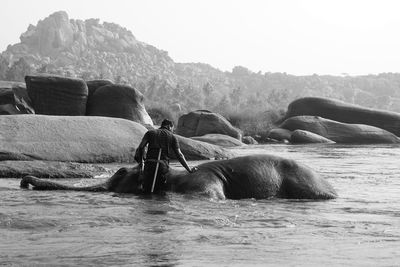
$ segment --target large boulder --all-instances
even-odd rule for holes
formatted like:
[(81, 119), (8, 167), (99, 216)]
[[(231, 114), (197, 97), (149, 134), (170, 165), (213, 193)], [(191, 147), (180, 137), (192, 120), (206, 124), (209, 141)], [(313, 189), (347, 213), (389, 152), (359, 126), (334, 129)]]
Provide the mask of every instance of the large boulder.
[(92, 116), (100, 116), (121, 118), (145, 124), (153, 125), (153, 123), (145, 108), (143, 103), (144, 97), (138, 90), (132, 87), (124, 85), (109, 84), (98, 88), (95, 90), (89, 99), (87, 106), (87, 115)]
[(306, 97), (293, 101), (288, 107), (286, 118), (305, 115), (318, 116), (340, 122), (356, 124), (362, 124), (374, 126), (388, 131), (400, 137), (400, 114), (398, 113), (380, 110), (372, 109), (350, 104), (341, 101), (329, 99), (312, 97)]
[(278, 128), (274, 128), (270, 130), (269, 131), (267, 135), (268, 138), (273, 139), (279, 141), (286, 141), (284, 140), (290, 141), (292, 133), (292, 131), (286, 129)]
[(31, 160), (64, 161), (95, 163), (120, 162), (134, 162), (134, 153), (142, 138), (147, 129), (138, 123), (127, 120), (115, 118), (76, 116), (54, 116), (32, 115), (8, 115), (6, 116), (0, 116), (0, 160)]
[(280, 127), (291, 131), (300, 130), (308, 131), (319, 135), (329, 139), (337, 143), (356, 144), (392, 143), (400, 143), (400, 138), (385, 130), (373, 126), (360, 124), (347, 124), (315, 116), (296, 116), (288, 119), (283, 122)]
[(90, 101), (90, 99), (94, 92), (99, 88), (106, 85), (110, 85), (114, 83), (110, 80), (106, 79), (100, 79), (98, 80), (94, 80), (86, 81), (86, 82), (88, 89), (88, 101)]
[[(79, 162), (84, 163), (102, 163), (117, 162), (134, 163), (135, 150), (138, 146), (147, 129), (141, 124), (127, 120), (116, 118), (80, 116), (55, 116), (33, 115), (7, 115), (0, 117), (0, 160), (21, 160), (25, 161), (34, 160)], [(232, 158), (234, 154), (218, 146), (178, 136), (182, 151), (188, 160), (210, 159), (217, 158)]]
[(0, 81), (0, 115), (26, 114), (31, 114), (35, 113), (33, 108), (24, 83), (16, 82)]
[(219, 134), (207, 134), (207, 135), (191, 137), (191, 139), (200, 141), (224, 147), (230, 147), (242, 146), (246, 145), (237, 139), (227, 135)]
[(83, 116), (86, 112), (86, 106), (88, 94), (88, 89), (86, 83), (81, 79), (68, 78), (57, 76), (42, 76), (26, 76), (25, 80), (28, 94), (32, 102), (36, 114), (53, 115)]
[(243, 136), (242, 138), (242, 142), (245, 144), (250, 145), (256, 145), (259, 143), (251, 136)]
[[(113, 169), (106, 168), (102, 166), (94, 164), (90, 164), (71, 162), (39, 161), (41, 160), (25, 161), (11, 161), (8, 160), (4, 161), (0, 161), (0, 178), (21, 178), (28, 175), (33, 175), (37, 177), (46, 178), (92, 178), (97, 175), (108, 174), (112, 175)], [(114, 164), (110, 166), (114, 166)]]
[(181, 150), (187, 160), (198, 160), (219, 159), (223, 159), (232, 158), (237, 156), (235, 153), (223, 148), (223, 147), (215, 145), (200, 141), (195, 140), (177, 135)]
[(197, 110), (181, 116), (178, 121), (177, 132), (178, 134), (186, 137), (201, 136), (208, 134), (222, 134), (230, 136), (235, 138), (241, 140), (242, 135), (240, 130), (232, 126), (230, 122), (221, 115), (213, 112), (202, 110)]
[(335, 143), (335, 142), (331, 140), (319, 135), (308, 131), (300, 130), (295, 130), (294, 132), (293, 130), (290, 140), (290, 142), (294, 144), (301, 144), (320, 143)]

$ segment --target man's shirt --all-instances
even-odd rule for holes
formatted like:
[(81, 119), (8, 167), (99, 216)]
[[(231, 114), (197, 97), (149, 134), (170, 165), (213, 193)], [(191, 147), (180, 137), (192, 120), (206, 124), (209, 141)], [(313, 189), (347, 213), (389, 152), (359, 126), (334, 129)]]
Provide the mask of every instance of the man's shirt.
[(158, 129), (150, 130), (145, 134), (144, 138), (146, 138), (148, 142), (148, 149), (146, 159), (157, 159), (160, 147), (162, 151), (160, 159), (169, 161), (171, 155), (171, 151), (174, 151), (175, 154), (178, 155), (179, 148), (179, 144), (178, 140), (174, 134), (170, 130), (163, 128)]

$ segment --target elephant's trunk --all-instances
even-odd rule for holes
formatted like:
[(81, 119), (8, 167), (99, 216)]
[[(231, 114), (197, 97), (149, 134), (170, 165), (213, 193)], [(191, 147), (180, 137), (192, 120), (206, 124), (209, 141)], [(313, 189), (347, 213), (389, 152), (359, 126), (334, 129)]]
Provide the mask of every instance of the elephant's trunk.
[(83, 187), (77, 187), (65, 185), (47, 180), (38, 178), (33, 176), (26, 176), (24, 177), (23, 177), (20, 183), (20, 187), (23, 188), (29, 188), (29, 185), (32, 185), (34, 190), (64, 190), (85, 191), (93, 191), (97, 192), (102, 191), (108, 191), (104, 183), (91, 186)]

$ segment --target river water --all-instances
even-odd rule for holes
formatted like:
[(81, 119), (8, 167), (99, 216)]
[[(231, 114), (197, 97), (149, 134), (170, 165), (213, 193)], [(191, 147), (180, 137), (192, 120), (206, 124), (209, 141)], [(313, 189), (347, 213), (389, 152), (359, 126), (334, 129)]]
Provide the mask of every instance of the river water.
[[(162, 196), (148, 198), (110, 193), (92, 193), (84, 192), (23, 190), (19, 188), (19, 179), (0, 179), (0, 265), (27, 266), (323, 266), (400, 266), (400, 146), (355, 146), (321, 145), (294, 146), (288, 145), (260, 145), (234, 149), (240, 154), (269, 153), (297, 160), (311, 167), (328, 179), (338, 192), (338, 199), (326, 201), (307, 201), (276, 199), (262, 200), (251, 199), (218, 201), (172, 193)], [(82, 180), (61, 180), (66, 183), (84, 184), (97, 182), (98, 178)]]

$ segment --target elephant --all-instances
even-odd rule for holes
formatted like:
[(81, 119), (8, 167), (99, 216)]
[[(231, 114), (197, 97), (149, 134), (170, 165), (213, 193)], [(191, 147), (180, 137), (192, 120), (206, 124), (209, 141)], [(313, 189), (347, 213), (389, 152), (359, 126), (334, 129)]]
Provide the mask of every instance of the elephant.
[[(186, 194), (198, 194), (214, 199), (244, 199), (248, 198), (261, 199), (277, 198), (300, 199), (332, 199), (337, 197), (336, 191), (329, 183), (310, 168), (293, 160), (271, 155), (262, 154), (237, 157), (231, 159), (207, 162), (199, 165), (197, 171), (193, 173), (170, 168), (167, 177), (166, 190)], [(120, 168), (113, 176), (103, 183), (85, 187), (74, 187), (31, 176), (27, 176), (21, 179), (20, 188), (28, 188), (31, 184), (35, 190), (65, 190), (128, 193), (141, 194), (138, 182), (141, 171), (137, 165), (131, 168)]]

